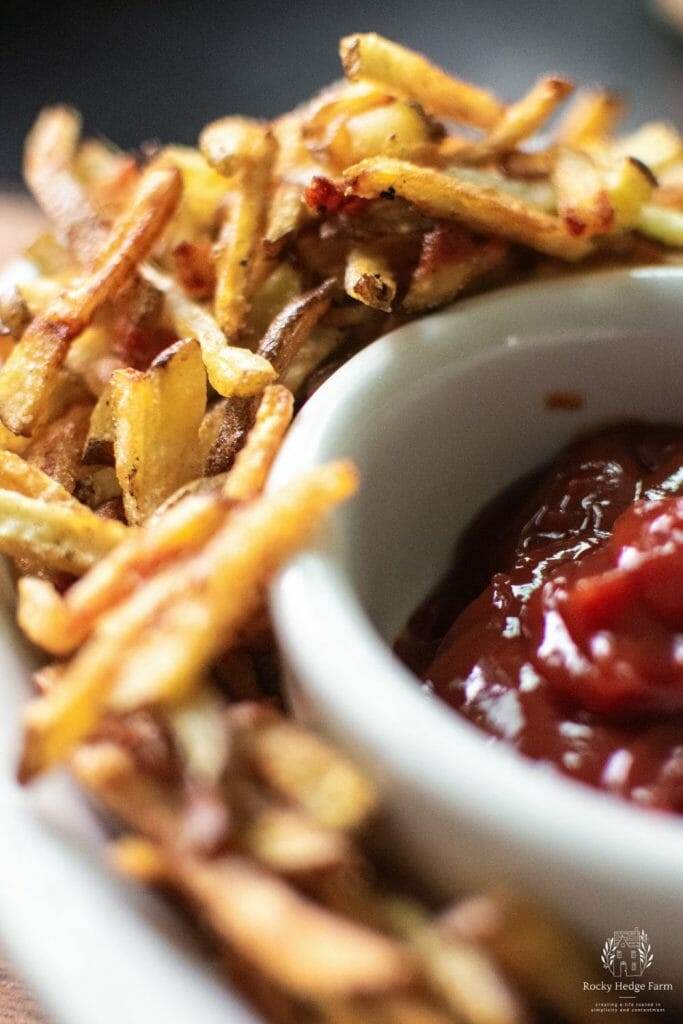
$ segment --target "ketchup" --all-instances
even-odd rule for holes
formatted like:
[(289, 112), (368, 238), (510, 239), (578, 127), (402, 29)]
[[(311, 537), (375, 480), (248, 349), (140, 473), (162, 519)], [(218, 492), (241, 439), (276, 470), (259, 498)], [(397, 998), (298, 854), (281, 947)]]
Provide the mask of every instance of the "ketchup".
[(516, 485), (482, 512), (459, 543), (452, 571), (411, 622), (396, 648), (432, 691), (494, 738), (575, 778), (646, 806), (683, 813), (683, 429), (629, 424), (601, 432), (573, 443), (548, 470)]

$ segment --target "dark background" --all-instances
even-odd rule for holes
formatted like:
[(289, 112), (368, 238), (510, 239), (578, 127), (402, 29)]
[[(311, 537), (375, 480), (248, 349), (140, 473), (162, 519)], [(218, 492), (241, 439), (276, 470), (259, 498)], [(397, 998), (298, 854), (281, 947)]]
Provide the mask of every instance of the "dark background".
[(193, 142), (203, 122), (231, 111), (271, 116), (293, 106), (323, 84), (339, 76), (338, 38), (349, 31), (374, 29), (420, 49), (446, 67), (500, 92), (506, 100), (520, 95), (537, 74), (554, 70), (590, 83), (601, 82), (628, 94), (637, 120), (659, 115), (683, 122), (683, 39), (653, 16), (645, 0), (396, 0), (392, 4), (375, 0), (255, 0), (239, 4), (214, 0), (174, 0), (133, 3), (99, 1), (38, 3), (0, 0), (0, 181), (19, 179), (22, 139), (40, 105), (66, 100), (84, 111), (88, 131), (102, 133), (126, 148), (147, 139)]

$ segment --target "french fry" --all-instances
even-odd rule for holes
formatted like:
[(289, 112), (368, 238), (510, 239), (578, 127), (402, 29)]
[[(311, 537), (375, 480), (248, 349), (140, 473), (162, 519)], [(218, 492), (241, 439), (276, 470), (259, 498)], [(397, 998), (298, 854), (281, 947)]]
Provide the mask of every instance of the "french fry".
[(309, 336), (301, 345), (281, 378), (282, 382), (294, 395), (298, 395), (300, 391), (309, 378), (343, 343), (346, 337), (346, 333), (343, 328), (330, 325), (323, 326), (319, 324), (311, 332)]
[(597, 90), (581, 90), (557, 129), (556, 140), (561, 145), (576, 149), (581, 149), (588, 145), (605, 142), (612, 134), (623, 113), (624, 105), (620, 97), (613, 93)]
[(279, 375), (286, 370), (300, 347), (318, 322), (328, 310), (337, 286), (335, 280), (329, 279), (316, 288), (307, 292), (288, 303), (271, 324), (258, 347), (258, 354), (273, 366)]
[(293, 877), (324, 871), (330, 871), (351, 861), (353, 857), (352, 847), (348, 839), (342, 832), (324, 828), (297, 809), (282, 807), (261, 801), (262, 806), (254, 810), (239, 833), (236, 840), (243, 851), (263, 866), (280, 874)]
[(64, 487), (67, 492), (72, 493), (78, 480), (82, 453), (88, 430), (92, 405), (74, 405), (65, 414), (37, 432), (26, 455), (27, 461), (41, 470)]
[(213, 405), (206, 414), (200, 428), (199, 440), (204, 473), (211, 478), (225, 473), (232, 467), (237, 453), (243, 445), (254, 416), (254, 400), (250, 398), (232, 398), (221, 400)]
[(202, 307), (185, 296), (172, 279), (147, 264), (139, 271), (143, 277), (164, 293), (167, 308), (177, 333), (181, 336), (196, 338), (200, 345), (209, 381), (218, 393), (224, 396), (250, 396), (259, 393), (278, 376), (268, 361), (257, 354), (230, 344), (213, 317)]
[(302, 291), (302, 275), (287, 261), (275, 265), (253, 294), (247, 322), (247, 330), (250, 335), (260, 339), (272, 321), (283, 308)]
[[(233, 515), (202, 550), (185, 563), (170, 566), (139, 587), (127, 601), (102, 618), (91, 637), (71, 662), (59, 687), (30, 705), (26, 713), (24, 751), (19, 775), (25, 780), (65, 757), (94, 729), (108, 703), (119, 711), (158, 702), (181, 699), (191, 690), (204, 666), (229, 643), (260, 605), (262, 588), (283, 561), (305, 542), (330, 507), (350, 496), (356, 485), (356, 475), (347, 463), (331, 463), (271, 495), (258, 499)], [(107, 527), (122, 526), (95, 519)], [(16, 501), (30, 501), (13, 495)]]
[(402, 303), (403, 307), (412, 313), (438, 306), (453, 300), (461, 291), (483, 276), (504, 268), (509, 260), (509, 247), (501, 240), (476, 241), (455, 225), (442, 224), (424, 236), (421, 255)]
[(638, 218), (637, 227), (640, 232), (650, 238), (667, 246), (676, 247), (683, 247), (683, 212), (668, 207), (647, 203), (641, 207)]
[(38, 498), (48, 502), (64, 505), (76, 509), (81, 508), (80, 504), (60, 482), (47, 474), (40, 467), (9, 451), (0, 451), (0, 488), (31, 498)]
[(85, 465), (114, 465), (115, 411), (115, 397), (113, 384), (111, 380), (102, 391), (92, 411), (87, 434), (83, 450), (82, 460)]
[(637, 225), (643, 205), (651, 198), (657, 182), (649, 168), (634, 157), (628, 157), (619, 161), (616, 166), (605, 171), (605, 183), (610, 202), (614, 210), (618, 227), (622, 229), (630, 229)]
[(200, 782), (206, 785), (217, 785), (228, 765), (231, 755), (229, 732), (224, 714), (224, 704), (217, 693), (205, 686), (185, 702), (169, 710), (167, 718), (185, 770), (195, 782)]
[(254, 424), (237, 456), (224, 484), (222, 494), (228, 499), (234, 501), (246, 501), (255, 497), (263, 490), (268, 474), (293, 415), (293, 398), (291, 393), (280, 385), (270, 385), (265, 391), (258, 408)]
[(80, 133), (80, 117), (71, 107), (58, 106), (44, 109), (39, 115), (26, 141), (24, 157), (24, 176), (29, 187), (42, 209), (59, 230), (66, 245), (86, 264), (95, 259), (107, 241), (107, 233), (72, 168)]
[(402, 161), (380, 158), (372, 158), (348, 169), (344, 174), (349, 191), (364, 198), (373, 198), (384, 194), (401, 196), (431, 216), (455, 220), (476, 231), (496, 234), (567, 261), (580, 260), (592, 250), (590, 240), (568, 235), (560, 220), (522, 202), (514, 197), (458, 180), (443, 173)]
[(455, 155), (455, 163), (482, 163), (490, 160), (500, 154), (511, 151), (522, 141), (536, 132), (551, 115), (560, 103), (571, 93), (573, 86), (569, 81), (555, 77), (546, 77), (539, 80), (536, 84), (522, 99), (508, 107), (503, 115), (483, 141), (463, 146)]
[(374, 786), (365, 775), (320, 738), (287, 721), (275, 719), (246, 732), (242, 738), (245, 754), (260, 776), (277, 792), (300, 806), (315, 820), (327, 828), (345, 830), (357, 828), (367, 820), (376, 806), (377, 794)]
[(419, 957), (428, 982), (434, 992), (459, 1019), (470, 1024), (521, 1024), (528, 1019), (523, 1007), (487, 951), (463, 940), (451, 932), (447, 938), (431, 924), (419, 907), (406, 901), (394, 900), (388, 906), (391, 921), (398, 934), (408, 940)]
[(252, 866), (248, 861), (233, 856), (210, 862), (187, 858), (175, 858), (174, 865), (176, 876), (187, 893), (198, 902), (212, 927), (250, 962), (287, 990), (301, 997), (314, 1000), (371, 993), (378, 994), (403, 988), (413, 979), (413, 964), (409, 953), (396, 941), (339, 917), (302, 897), (284, 883)]
[(196, 440), (206, 404), (206, 375), (198, 342), (191, 340), (176, 343), (160, 355), (145, 374), (132, 370), (117, 370), (111, 379), (114, 415), (114, 447), (116, 472), (122, 491), (127, 518), (130, 524), (139, 525), (171, 494), (179, 487), (196, 476), (200, 468), (199, 453)]
[(268, 187), (271, 171), (273, 144), (267, 129), (262, 128), (263, 155), (260, 160), (251, 162), (237, 173), (237, 180), (230, 194), (229, 209), (218, 243), (218, 256), (216, 262), (216, 286), (214, 302), (214, 312), (220, 327), (229, 338), (237, 337), (245, 325), (253, 279), (254, 260), (264, 232), (267, 207)]
[(504, 114), (504, 107), (488, 92), (445, 73), (421, 55), (374, 33), (349, 35), (340, 42), (340, 57), (347, 78), (368, 80), (401, 98), (416, 100), (429, 112), (481, 128), (493, 128)]
[(175, 169), (180, 173), (182, 180), (182, 194), (180, 202), (165, 238), (167, 245), (172, 248), (179, 243), (210, 237), (216, 217), (227, 191), (227, 184), (224, 178), (209, 165), (200, 152), (189, 146), (172, 145), (164, 147), (155, 157), (152, 166)]
[(613, 160), (622, 157), (632, 157), (645, 164), (655, 175), (680, 160), (683, 155), (683, 140), (679, 132), (671, 125), (661, 122), (647, 123), (630, 135), (621, 138), (612, 143), (609, 148), (609, 154)]
[(0, 418), (12, 432), (22, 435), (32, 435), (56, 385), (57, 375), (72, 341), (88, 324), (97, 310), (132, 274), (138, 262), (144, 259), (171, 216), (179, 198), (180, 183), (177, 171), (152, 169), (142, 177), (130, 206), (116, 223), (104, 248), (98, 256), (88, 277), (68, 290), (41, 316), (35, 318), (0, 371)]
[(558, 152), (554, 170), (553, 179), (557, 200), (558, 213), (570, 234), (574, 237), (582, 236), (587, 237), (608, 233), (614, 225), (615, 213), (608, 193), (603, 175), (588, 154), (578, 150), (563, 148)]
[(49, 582), (28, 577), (21, 579), (18, 586), (18, 622), (28, 637), (45, 649), (56, 655), (62, 656), (72, 653), (90, 634), (100, 617), (126, 599), (142, 581), (165, 564), (200, 547), (218, 527), (225, 516), (225, 506), (211, 498), (194, 495), (179, 503), (141, 530), (129, 531), (122, 543), (103, 558), (62, 597)]
[(345, 271), (344, 285), (347, 295), (366, 305), (389, 313), (396, 293), (396, 282), (388, 261), (382, 256), (363, 247), (354, 247), (349, 251)]
[(273, 126), (273, 132), (277, 147), (273, 170), (274, 184), (266, 221), (264, 248), (270, 258), (278, 255), (288, 240), (301, 224), (306, 214), (306, 209), (302, 199), (304, 182), (300, 179), (301, 171), (309, 178), (315, 165), (303, 144), (301, 114), (293, 113), (278, 119)]
[(43, 498), (31, 498), (14, 491), (0, 490), (0, 551), (14, 558), (24, 557), (40, 561), (48, 568), (79, 575), (86, 571), (101, 557), (122, 540), (126, 529), (121, 523), (100, 518), (85, 506), (77, 508), (65, 503), (54, 503)]
[(375, 104), (369, 109), (355, 113), (331, 124), (325, 137), (319, 145), (318, 152), (340, 170), (367, 157), (381, 155), (418, 160), (430, 154), (430, 147), (439, 136), (439, 129), (425, 115), (418, 105), (399, 100), (393, 100), (387, 103)]
[(224, 177), (231, 177), (246, 169), (262, 165), (272, 158), (272, 142), (268, 126), (262, 122), (243, 117), (234, 116), (222, 118), (209, 124), (202, 130), (199, 140), (199, 149), (208, 163)]

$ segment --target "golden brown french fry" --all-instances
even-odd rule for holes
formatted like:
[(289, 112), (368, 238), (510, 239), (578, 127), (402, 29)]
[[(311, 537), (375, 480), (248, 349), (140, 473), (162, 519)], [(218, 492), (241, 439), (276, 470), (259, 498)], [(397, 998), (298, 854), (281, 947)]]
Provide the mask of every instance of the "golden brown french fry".
[(499, 154), (511, 151), (522, 141), (535, 133), (551, 115), (557, 107), (573, 91), (573, 85), (564, 79), (553, 77), (546, 77), (539, 80), (527, 94), (520, 100), (508, 107), (503, 116), (484, 139), (464, 146), (455, 154), (454, 161), (458, 163), (480, 163), (488, 161)]
[(28, 186), (44, 212), (56, 226), (65, 243), (83, 263), (88, 263), (96, 257), (107, 241), (107, 232), (72, 169), (81, 129), (80, 119), (76, 111), (66, 106), (44, 108), (39, 115), (26, 140), (24, 158), (24, 175)]
[(381, 255), (365, 247), (355, 246), (349, 252), (346, 264), (344, 282), (345, 291), (349, 296), (366, 305), (389, 313), (396, 293), (396, 281), (388, 261)]
[(339, 170), (370, 156), (383, 155), (419, 161), (431, 155), (434, 143), (442, 134), (440, 128), (425, 115), (419, 105), (400, 100), (391, 99), (387, 102), (376, 103), (369, 109), (339, 119), (331, 124), (315, 151)]
[(623, 157), (633, 157), (649, 167), (652, 172), (657, 174), (678, 161), (683, 155), (683, 139), (677, 129), (665, 122), (652, 122), (644, 125), (631, 134), (615, 140), (609, 148), (609, 154), (612, 159)]
[[(65, 757), (97, 725), (108, 702), (117, 711), (185, 697), (205, 667), (230, 641), (260, 606), (263, 587), (284, 560), (309, 538), (331, 506), (349, 497), (356, 487), (356, 474), (348, 463), (333, 463), (316, 470), (271, 495), (264, 496), (233, 513), (208, 544), (190, 560), (168, 567), (137, 588), (128, 600), (101, 619), (88, 643), (84, 645), (66, 669), (61, 685), (28, 707), (25, 722), (25, 742), (19, 776), (25, 780)], [(30, 501), (13, 495), (17, 501)]]
[(613, 93), (599, 90), (581, 90), (560, 124), (556, 133), (556, 141), (564, 146), (580, 149), (587, 145), (605, 141), (610, 137), (623, 113), (624, 105), (620, 97)]
[(223, 176), (230, 177), (245, 169), (268, 162), (272, 155), (272, 142), (268, 125), (252, 119), (238, 116), (228, 116), (208, 124), (202, 131), (199, 138), (199, 148), (207, 162)]
[(85, 465), (114, 465), (115, 412), (114, 405), (114, 390), (111, 381), (105, 386), (92, 411), (82, 456), (82, 460)]
[(141, 582), (169, 562), (200, 547), (218, 527), (226, 514), (225, 506), (211, 497), (192, 496), (171, 508), (142, 529), (128, 532), (122, 543), (104, 557), (62, 596), (46, 581), (29, 577), (20, 580), (18, 586), (18, 623), (24, 631), (35, 643), (54, 654), (62, 656), (73, 652), (90, 634), (100, 617), (125, 600)]
[(247, 324), (249, 334), (253, 337), (261, 338), (276, 315), (303, 290), (301, 273), (288, 262), (284, 262), (274, 265), (272, 270), (259, 286), (253, 294)]
[(294, 299), (284, 307), (272, 323), (258, 346), (258, 353), (274, 367), (278, 374), (282, 374), (287, 368), (302, 344), (310, 334), (313, 328), (328, 310), (337, 286), (335, 279), (328, 279), (319, 286)]
[(249, 163), (238, 172), (229, 199), (229, 209), (218, 243), (218, 255), (216, 263), (216, 287), (214, 301), (214, 312), (220, 327), (229, 338), (237, 337), (245, 325), (253, 282), (254, 261), (265, 227), (273, 148), (272, 138), (265, 126), (262, 130), (263, 154), (260, 160)]
[(227, 191), (227, 184), (224, 178), (211, 167), (200, 152), (190, 146), (172, 145), (163, 148), (154, 159), (152, 166), (177, 169), (182, 178), (182, 194), (180, 202), (165, 237), (166, 245), (171, 249), (178, 243), (211, 237), (216, 217)]
[(0, 490), (0, 551), (14, 558), (21, 557), (36, 559), (49, 568), (80, 575), (123, 539), (126, 529), (123, 524), (98, 517), (85, 506), (75, 507), (70, 504), (26, 496), (14, 491)]
[(562, 147), (557, 154), (553, 177), (559, 215), (571, 235), (588, 237), (607, 233), (614, 227), (615, 213), (606, 186), (604, 176), (587, 153)]
[(327, 828), (345, 830), (356, 828), (365, 822), (376, 807), (377, 793), (374, 785), (363, 773), (322, 739), (289, 721), (274, 719), (245, 732), (242, 738), (245, 753), (258, 773), (274, 790), (303, 808), (315, 820)]
[(145, 258), (175, 209), (180, 193), (180, 178), (174, 170), (150, 169), (143, 175), (129, 207), (117, 221), (105, 246), (98, 256), (89, 275), (68, 290), (48, 308), (45, 314), (34, 319), (0, 371), (0, 418), (12, 432), (29, 436), (35, 429), (54, 389), (59, 369), (73, 340), (88, 324), (97, 310), (133, 273), (139, 261)]
[(265, 390), (257, 411), (256, 418), (243, 446), (239, 452), (223, 486), (223, 496), (230, 500), (237, 501), (251, 500), (263, 490), (268, 474), (293, 415), (293, 398), (291, 392), (280, 385), (271, 385)]
[(92, 405), (73, 405), (65, 414), (38, 431), (35, 435), (26, 456), (28, 462), (62, 485), (69, 493), (73, 493), (78, 480), (83, 448), (88, 431)]
[(230, 470), (253, 422), (254, 414), (254, 398), (233, 398), (223, 399), (213, 405), (206, 414), (202, 423), (199, 436), (201, 453), (205, 475), (214, 478)]
[(206, 405), (206, 376), (199, 342), (191, 340), (176, 343), (161, 353), (145, 373), (128, 369), (116, 371), (112, 378), (115, 465), (129, 524), (139, 525), (171, 494), (197, 475), (201, 467), (197, 436)]
[(460, 1020), (469, 1024), (526, 1024), (527, 1016), (519, 1000), (486, 950), (462, 939), (451, 930), (447, 938), (431, 923), (418, 905), (405, 900), (389, 900), (387, 905), (390, 921), (397, 933), (409, 942), (418, 955), (428, 983), (432, 990)]
[(482, 128), (492, 128), (503, 116), (504, 108), (492, 94), (446, 73), (417, 53), (374, 33), (349, 35), (340, 41), (340, 55), (345, 74), (348, 78), (369, 80), (394, 95), (419, 102), (428, 112)]
[(425, 235), (420, 258), (402, 303), (404, 308), (413, 313), (441, 305), (453, 300), (459, 293), (482, 277), (503, 268), (509, 260), (509, 246), (501, 240), (476, 241), (456, 226), (443, 224)]
[(478, 186), (431, 169), (392, 159), (371, 158), (344, 172), (349, 192), (367, 198), (374, 198), (381, 195), (399, 195), (430, 215), (438, 218), (455, 220), (476, 231), (495, 234), (565, 260), (574, 261), (585, 257), (592, 249), (588, 239), (569, 236), (559, 219), (544, 213), (507, 194)]
[(76, 509), (82, 508), (80, 504), (62, 484), (45, 473), (40, 467), (30, 463), (15, 453), (8, 451), (0, 451), (0, 488), (20, 494), (30, 498), (40, 498), (47, 502), (64, 505)]
[(269, 256), (274, 257), (279, 253), (289, 238), (298, 228), (306, 215), (306, 207), (302, 200), (304, 181), (300, 180), (303, 171), (307, 180), (311, 173), (311, 168), (315, 166), (303, 143), (302, 132), (302, 114), (295, 112), (278, 119), (273, 125), (273, 133), (277, 146), (273, 169), (274, 185), (267, 216), (264, 240), (264, 248)]
[(226, 397), (235, 396), (251, 396), (259, 393), (277, 377), (276, 372), (266, 359), (248, 350), (231, 345), (212, 316), (203, 307), (186, 297), (171, 278), (147, 264), (140, 271), (142, 277), (164, 293), (167, 309), (179, 336), (196, 338), (200, 345), (209, 381), (218, 393)]
[(175, 862), (176, 875), (188, 893), (199, 902), (213, 928), (253, 964), (288, 990), (304, 998), (316, 999), (393, 991), (408, 984), (413, 976), (412, 958), (400, 944), (382, 935), (339, 917), (303, 898), (285, 884), (236, 856), (212, 862), (180, 857)]

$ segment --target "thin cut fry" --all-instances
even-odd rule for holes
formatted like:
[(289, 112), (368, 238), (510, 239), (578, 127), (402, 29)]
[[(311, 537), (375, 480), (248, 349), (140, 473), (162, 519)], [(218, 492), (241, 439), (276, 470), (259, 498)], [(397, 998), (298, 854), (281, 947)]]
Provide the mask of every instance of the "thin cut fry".
[(293, 415), (293, 397), (287, 389), (279, 385), (272, 385), (265, 390), (258, 409), (254, 425), (248, 434), (245, 444), (238, 453), (233, 466), (229, 473), (223, 488), (223, 495), (230, 500), (237, 501), (250, 500), (262, 491), (270, 469)]
[(80, 132), (80, 117), (71, 107), (58, 106), (44, 109), (39, 115), (26, 141), (24, 159), (24, 175), (28, 185), (42, 209), (63, 235), (65, 244), (86, 264), (96, 257), (107, 241), (107, 230), (100, 224), (98, 216), (72, 169)]
[(7, 451), (0, 451), (0, 488), (32, 498), (39, 498), (51, 503), (64, 505), (76, 509), (82, 508), (80, 504), (63, 485), (48, 475), (36, 465), (30, 463), (15, 453)]
[(62, 503), (56, 503), (40, 498), (31, 498), (15, 492), (0, 489), (0, 551), (14, 558), (25, 557), (38, 560), (50, 568), (79, 575), (86, 571), (101, 557), (122, 540), (126, 529), (122, 523), (98, 517), (85, 506), (78, 508)]
[(384, 195), (400, 195), (431, 216), (456, 220), (476, 231), (493, 233), (569, 261), (581, 259), (591, 251), (590, 240), (569, 236), (560, 220), (509, 196), (456, 179), (443, 173), (402, 161), (373, 157), (345, 171), (345, 177), (350, 192), (368, 198)]
[(171, 216), (179, 198), (180, 184), (178, 173), (171, 170), (150, 169), (142, 178), (130, 206), (116, 223), (108, 241), (95, 262), (92, 273), (54, 302), (42, 316), (35, 318), (0, 371), (0, 417), (6, 426), (16, 434), (29, 435), (33, 432), (54, 390), (58, 371), (74, 338), (86, 327), (96, 311), (131, 275), (139, 261), (144, 259)]
[(435, 307), (453, 300), (460, 292), (484, 276), (503, 269), (509, 261), (509, 245), (498, 239), (492, 239), (484, 242), (472, 240), (454, 225), (441, 225), (432, 232), (425, 235), (420, 259), (403, 300), (403, 307), (411, 312), (415, 312)]
[(346, 76), (351, 79), (368, 79), (395, 95), (418, 101), (428, 112), (482, 128), (492, 128), (503, 116), (504, 108), (490, 93), (445, 73), (421, 55), (374, 33), (349, 35), (340, 42), (340, 56)]
[(222, 118), (207, 125), (200, 134), (199, 147), (204, 157), (211, 166), (226, 178), (252, 166), (260, 165), (269, 160), (272, 154), (272, 143), (267, 125), (249, 118), (234, 116)]
[(333, 279), (329, 279), (319, 286), (292, 300), (277, 316), (259, 344), (258, 353), (274, 367), (278, 374), (282, 374), (287, 368), (302, 344), (309, 335), (315, 325), (328, 310), (337, 285)]
[(249, 163), (237, 173), (237, 183), (230, 194), (229, 211), (219, 239), (216, 266), (217, 275), (214, 308), (216, 318), (221, 328), (229, 338), (237, 337), (244, 326), (249, 306), (250, 292), (253, 282), (253, 263), (264, 231), (273, 146), (271, 137), (266, 128), (262, 128), (263, 155), (259, 161)]
[(172, 493), (197, 475), (200, 469), (197, 436), (206, 405), (206, 376), (198, 342), (191, 340), (176, 343), (160, 355), (145, 373), (132, 370), (118, 370), (112, 377), (112, 387), (115, 425), (114, 442), (116, 474), (122, 489), (127, 518), (130, 524), (139, 525)]
[(97, 724), (111, 695), (113, 705), (120, 710), (184, 696), (212, 657), (225, 648), (260, 605), (263, 586), (285, 559), (307, 540), (329, 508), (350, 496), (356, 485), (356, 475), (347, 463), (332, 463), (234, 513), (212, 540), (190, 561), (166, 569), (138, 588), (130, 599), (101, 620), (91, 638), (70, 663), (60, 686), (28, 707), (26, 718), (25, 744), (20, 773), (24, 781), (66, 756)]
[(243, 739), (245, 752), (260, 774), (275, 790), (304, 808), (316, 821), (328, 828), (346, 830), (358, 827), (365, 822), (376, 806), (377, 794), (375, 788), (366, 776), (321, 739), (287, 721), (276, 719), (247, 732)]
[(560, 125), (556, 134), (557, 142), (565, 146), (580, 149), (587, 145), (606, 140), (612, 133), (623, 112), (624, 105), (620, 97), (612, 93), (602, 91), (586, 90), (580, 92)]
[(140, 269), (142, 276), (164, 293), (169, 314), (179, 335), (196, 338), (200, 345), (209, 380), (217, 392), (224, 396), (250, 396), (259, 393), (278, 376), (268, 361), (257, 354), (230, 344), (212, 316), (199, 305), (186, 297), (170, 277), (148, 265)]
[(368, 306), (389, 312), (396, 292), (396, 281), (388, 262), (384, 257), (365, 248), (357, 247), (351, 249), (347, 258), (344, 281), (346, 294)]
[(500, 120), (483, 141), (464, 146), (455, 154), (455, 162), (472, 163), (484, 162), (502, 153), (511, 151), (522, 141), (536, 132), (551, 115), (560, 103), (571, 93), (573, 86), (570, 82), (556, 77), (547, 77), (539, 80), (527, 95), (513, 105), (509, 106)]
[(553, 178), (557, 199), (558, 213), (572, 236), (589, 236), (607, 233), (613, 227), (615, 216), (603, 176), (589, 155), (581, 151), (562, 147), (557, 156)]
[(27, 455), (27, 461), (61, 484), (69, 493), (73, 493), (79, 477), (79, 471), (84, 443), (87, 435), (92, 405), (74, 405), (62, 416), (56, 419), (36, 434)]

